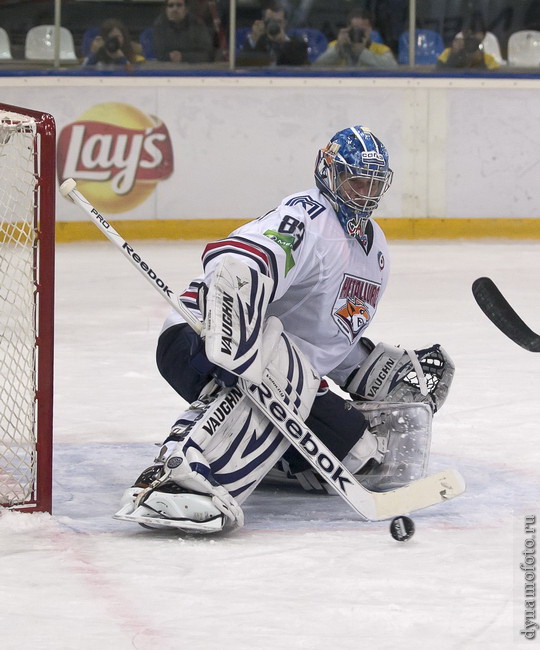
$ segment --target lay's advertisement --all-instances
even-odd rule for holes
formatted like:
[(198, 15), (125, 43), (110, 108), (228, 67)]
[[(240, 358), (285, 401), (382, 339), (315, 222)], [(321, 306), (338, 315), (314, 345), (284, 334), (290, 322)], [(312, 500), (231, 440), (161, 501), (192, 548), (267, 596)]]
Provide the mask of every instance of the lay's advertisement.
[(116, 214), (128, 212), (145, 202), (156, 189), (159, 183), (171, 177), (174, 170), (174, 157), (172, 141), (165, 123), (158, 116), (150, 115), (127, 103), (106, 102), (97, 104), (87, 109), (74, 121), (59, 130), (57, 148), (57, 172), (60, 185), (67, 177), (75, 179), (78, 188), (94, 207), (106, 214)]
[[(124, 222), (122, 232), (131, 237), (155, 237), (218, 238), (248, 220), (256, 218), (297, 188), (312, 186), (314, 159), (320, 136), (333, 128), (313, 126), (317, 137), (307, 146), (305, 130), (297, 128), (297, 111), (284, 111), (283, 104), (290, 95), (286, 87), (268, 96), (265, 88), (247, 86), (243, 89), (222, 80), (205, 80), (204, 89), (197, 78), (151, 79), (136, 83), (130, 79), (105, 77), (62, 80), (53, 83), (51, 79), (33, 80), (37, 87), (5, 88), (5, 102), (50, 112), (55, 117), (57, 134), (56, 174), (59, 186), (66, 178), (74, 178), (79, 190), (92, 206), (116, 222)], [(92, 226), (70, 200), (58, 196), (56, 206), (57, 234), (63, 242), (92, 236)], [(328, 120), (321, 114), (317, 119)]]
[[(529, 80), (482, 80), (482, 93), (473, 79), (442, 88), (441, 80), (423, 79), (411, 86), (409, 79), (260, 77), (187, 75), (166, 77), (82, 76), (5, 76), (1, 81), (3, 103), (48, 112), (54, 116), (57, 130), (57, 182), (73, 176), (82, 194), (103, 214), (132, 227), (132, 232), (141, 237), (196, 237), (207, 241), (214, 226), (227, 231), (276, 207), (285, 195), (312, 187), (316, 153), (336, 131), (360, 121), (380, 134), (389, 150), (395, 181), (377, 210), (377, 218), (391, 221), (394, 237), (445, 236), (459, 237), (492, 236), (494, 226), (506, 236), (536, 238), (540, 189), (534, 163), (540, 132), (540, 95)], [(57, 231), (66, 241), (90, 236), (91, 225), (70, 200), (57, 196), (56, 208)], [(514, 119), (517, 91), (522, 109), (518, 127)], [(479, 138), (483, 146), (471, 155), (464, 155)], [(508, 165), (506, 160), (514, 154), (522, 164)]]

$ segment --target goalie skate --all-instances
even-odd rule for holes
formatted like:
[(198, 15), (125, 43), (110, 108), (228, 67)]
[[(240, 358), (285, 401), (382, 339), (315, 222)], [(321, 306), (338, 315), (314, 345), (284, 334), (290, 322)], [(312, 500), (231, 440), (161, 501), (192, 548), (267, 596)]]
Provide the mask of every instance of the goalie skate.
[(171, 527), (190, 533), (200, 533), (205, 534), (219, 532), (223, 530), (228, 520), (214, 504), (211, 496), (186, 492), (177, 492), (173, 491), (177, 486), (165, 483), (159, 489), (134, 487), (127, 490), (124, 494), (122, 508), (114, 515), (115, 519), (137, 523), (146, 527)]

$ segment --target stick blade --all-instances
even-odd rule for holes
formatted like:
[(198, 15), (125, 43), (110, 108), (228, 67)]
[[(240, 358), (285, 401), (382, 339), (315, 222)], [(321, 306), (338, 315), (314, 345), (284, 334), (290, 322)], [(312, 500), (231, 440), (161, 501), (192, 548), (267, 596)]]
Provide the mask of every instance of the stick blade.
[(377, 508), (377, 519), (391, 518), (401, 514), (409, 513), (448, 501), (462, 494), (466, 488), (465, 480), (458, 470), (450, 468), (435, 474), (427, 476), (399, 489), (381, 493), (373, 493)]
[(481, 277), (472, 282), (472, 293), (478, 305), (495, 326), (519, 346), (531, 352), (540, 352), (540, 336), (530, 329), (509, 304), (492, 280), (487, 277)]

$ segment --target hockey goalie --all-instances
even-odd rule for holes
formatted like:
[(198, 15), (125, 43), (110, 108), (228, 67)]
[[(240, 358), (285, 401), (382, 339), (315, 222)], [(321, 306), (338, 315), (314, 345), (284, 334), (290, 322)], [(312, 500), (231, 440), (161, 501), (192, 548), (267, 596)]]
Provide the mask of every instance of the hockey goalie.
[[(393, 180), (386, 148), (367, 127), (356, 126), (339, 131), (317, 155), (314, 188), (285, 197), (278, 207), (231, 233), (226, 239), (207, 244), (202, 257), (203, 272), (178, 299), (203, 323), (200, 337), (174, 310), (166, 320), (157, 345), (157, 365), (163, 377), (190, 406), (175, 421), (155, 460), (125, 493), (116, 518), (152, 527), (170, 526), (190, 532), (211, 533), (244, 525), (242, 504), (263, 479), (292, 482), (309, 490), (327, 490), (323, 479), (247, 396), (243, 385), (260, 386), (264, 372), (269, 371), (273, 386), (283, 403), (295, 411), (335, 456), (371, 490), (382, 491), (405, 485), (424, 476), (429, 454), (432, 415), (443, 405), (453, 378), (454, 364), (439, 344), (411, 351), (383, 343), (373, 344), (365, 335), (388, 282), (389, 262), (386, 238), (371, 216)], [(325, 377), (333, 381), (348, 397), (328, 389)]]

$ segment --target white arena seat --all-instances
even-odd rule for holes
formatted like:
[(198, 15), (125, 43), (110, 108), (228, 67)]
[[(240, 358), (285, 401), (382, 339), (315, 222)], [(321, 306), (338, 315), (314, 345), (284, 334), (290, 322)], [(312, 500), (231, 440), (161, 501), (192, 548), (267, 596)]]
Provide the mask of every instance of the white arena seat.
[[(25, 58), (29, 60), (43, 60), (50, 61), (54, 60), (54, 43), (55, 29), (54, 25), (40, 25), (30, 29), (27, 33), (25, 43)], [(73, 35), (66, 27), (60, 27), (60, 60), (68, 62), (74, 62), (78, 61), (75, 51)]]
[(532, 30), (523, 30), (511, 34), (508, 43), (508, 63), (510, 66), (531, 67), (539, 68), (540, 64), (540, 31)]
[(483, 47), (485, 52), (489, 54), (494, 57), (497, 62), (502, 65), (506, 63), (502, 56), (499, 41), (496, 35), (491, 32), (486, 32), (485, 36), (482, 42)]
[(0, 27), (0, 60), (11, 60), (12, 58), (9, 36), (5, 29)]

